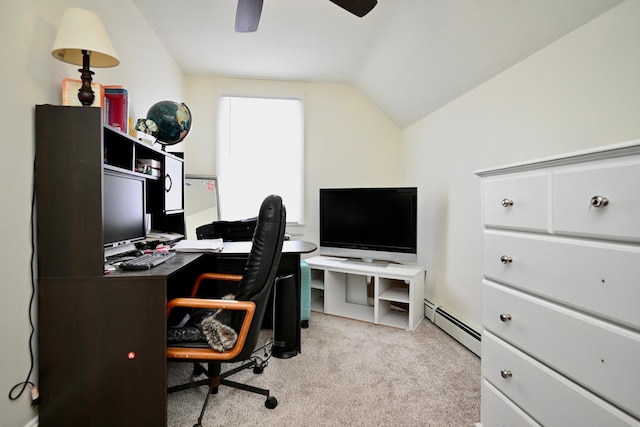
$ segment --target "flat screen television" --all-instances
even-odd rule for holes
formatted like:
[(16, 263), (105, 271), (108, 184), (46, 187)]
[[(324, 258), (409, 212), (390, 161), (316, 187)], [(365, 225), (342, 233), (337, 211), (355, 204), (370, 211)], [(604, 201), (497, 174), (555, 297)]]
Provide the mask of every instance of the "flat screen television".
[(319, 202), (320, 210), (320, 241), (319, 248), (320, 254), (372, 262), (387, 262), (412, 263), (417, 261), (417, 187), (386, 187), (384, 188), (343, 188), (321, 189)]
[(103, 179), (103, 241), (105, 250), (130, 245), (146, 238), (146, 203), (145, 182), (144, 178), (110, 171), (105, 171)]

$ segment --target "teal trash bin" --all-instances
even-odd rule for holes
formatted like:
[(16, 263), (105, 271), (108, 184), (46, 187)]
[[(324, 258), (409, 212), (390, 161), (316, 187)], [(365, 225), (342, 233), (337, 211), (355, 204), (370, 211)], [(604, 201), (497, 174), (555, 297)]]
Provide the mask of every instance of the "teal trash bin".
[(310, 315), (311, 293), (311, 274), (309, 265), (302, 259), (300, 264), (301, 274), (301, 301), (300, 305), (301, 313), (301, 328), (308, 328), (309, 326)]

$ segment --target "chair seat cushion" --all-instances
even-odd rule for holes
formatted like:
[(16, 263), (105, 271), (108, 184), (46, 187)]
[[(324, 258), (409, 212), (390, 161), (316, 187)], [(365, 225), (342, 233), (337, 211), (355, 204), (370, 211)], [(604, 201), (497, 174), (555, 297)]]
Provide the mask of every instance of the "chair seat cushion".
[(182, 312), (179, 316), (173, 315), (169, 321), (167, 331), (167, 342), (170, 347), (177, 347), (204, 348), (209, 347), (221, 352), (231, 349), (235, 344), (237, 337), (236, 331), (228, 325), (231, 321), (231, 313), (224, 310), (187, 310)]
[[(177, 344), (201, 344), (204, 346), (209, 346), (201, 328), (196, 326), (183, 326), (181, 327), (169, 327), (167, 330), (167, 343), (173, 346)], [(197, 345), (199, 348), (201, 345)]]

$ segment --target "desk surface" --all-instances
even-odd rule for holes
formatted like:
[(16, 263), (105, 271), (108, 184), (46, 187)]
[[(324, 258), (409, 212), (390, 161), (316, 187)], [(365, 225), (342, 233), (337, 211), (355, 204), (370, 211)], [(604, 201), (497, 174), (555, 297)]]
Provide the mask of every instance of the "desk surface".
[[(313, 243), (306, 241), (286, 240), (283, 245), (283, 253), (292, 253), (305, 254), (310, 253), (316, 250), (317, 246)], [(248, 241), (241, 241), (237, 242), (224, 242), (223, 248), (220, 254), (223, 255), (244, 254), (248, 254), (251, 248), (252, 242)]]
[[(250, 242), (229, 242), (224, 251), (215, 254), (183, 253), (152, 269), (141, 271), (114, 270), (103, 276), (92, 277), (39, 278), (39, 299), (48, 303), (39, 305), (39, 375), (44, 405), (40, 406), (40, 426), (80, 425), (89, 424), (101, 427), (118, 425), (166, 426), (166, 384), (166, 314), (167, 300), (191, 287), (193, 280), (211, 264), (217, 267), (237, 269), (251, 249)], [(297, 322), (293, 347), (275, 345), (272, 349), (274, 357), (288, 357), (301, 351), (300, 326), (300, 254), (315, 251), (316, 244), (302, 241), (286, 241), (278, 271), (294, 273), (296, 284), (294, 302)], [(127, 357), (132, 351), (135, 355), (134, 359)], [(60, 394), (54, 390), (66, 390)]]
[[(126, 271), (118, 269), (107, 273), (104, 277), (128, 277), (133, 276), (152, 277), (156, 277), (160, 276), (165, 277), (173, 275), (203, 256), (212, 256), (219, 257), (243, 255), (249, 254), (251, 247), (251, 241), (243, 242), (225, 242), (222, 251), (215, 253), (196, 253), (180, 252), (173, 258), (166, 262), (148, 270), (140, 270)], [(306, 241), (285, 241), (283, 247), (283, 254), (305, 254), (310, 253), (316, 250), (317, 246), (313, 243)]]

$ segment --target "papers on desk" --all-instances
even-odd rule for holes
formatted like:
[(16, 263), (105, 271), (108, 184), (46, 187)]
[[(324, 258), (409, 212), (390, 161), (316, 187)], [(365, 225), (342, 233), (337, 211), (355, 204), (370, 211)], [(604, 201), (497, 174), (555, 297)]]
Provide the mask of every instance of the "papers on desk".
[(181, 240), (172, 247), (178, 252), (220, 252), (223, 247), (223, 241), (221, 238), (219, 239), (188, 240)]
[(146, 236), (146, 240), (157, 240), (163, 243), (170, 244), (183, 238), (184, 237), (182, 234), (176, 233), (167, 232), (153, 231), (153, 230), (148, 232)]

